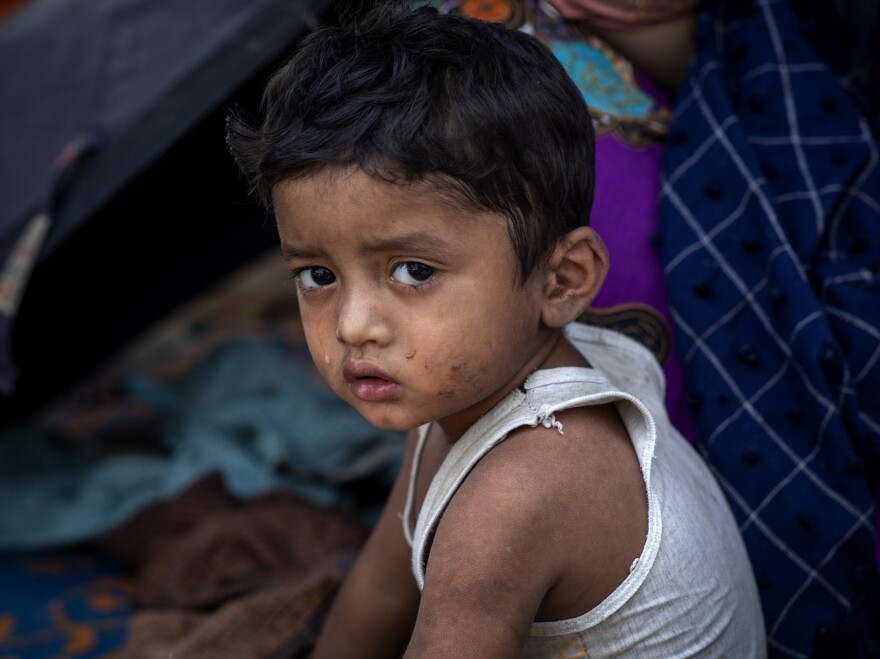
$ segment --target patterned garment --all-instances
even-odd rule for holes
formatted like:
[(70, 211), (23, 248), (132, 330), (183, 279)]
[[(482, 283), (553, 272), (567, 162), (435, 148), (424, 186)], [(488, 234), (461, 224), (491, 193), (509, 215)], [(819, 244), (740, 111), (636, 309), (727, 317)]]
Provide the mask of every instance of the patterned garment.
[(610, 272), (585, 322), (613, 327), (652, 348), (663, 365), (666, 382), (666, 408), (674, 425), (691, 443), (696, 441), (696, 428), (687, 402), (683, 362), (672, 339), (671, 320), (659, 252), (656, 247), (659, 230), (657, 203), (664, 141), (671, 116), (668, 99), (635, 71), (631, 64), (601, 41), (561, 17), (549, 4), (532, 0), (434, 0), (427, 3), (417, 0), (415, 4), (431, 4), (443, 12), (505, 24), (509, 28), (532, 34), (552, 50), (580, 90), (589, 107), (596, 132), (596, 190), (590, 221), (607, 245), (611, 260)]
[(756, 0), (733, 3), (710, 3), (702, 10), (696, 36), (697, 51), (676, 103), (665, 157), (660, 206), (665, 270), (678, 341), (685, 360), (703, 452), (733, 505), (758, 579), (772, 657), (879, 656), (878, 586), (871, 489), (876, 493), (880, 463), (880, 170), (876, 131), (835, 73), (818, 57), (791, 5), (781, 0)]
[(0, 552), (0, 657), (7, 659), (46, 659), (50, 658), (107, 659), (123, 644), (134, 612), (131, 598), (134, 582), (125, 565), (102, 553), (81, 545), (36, 552)]

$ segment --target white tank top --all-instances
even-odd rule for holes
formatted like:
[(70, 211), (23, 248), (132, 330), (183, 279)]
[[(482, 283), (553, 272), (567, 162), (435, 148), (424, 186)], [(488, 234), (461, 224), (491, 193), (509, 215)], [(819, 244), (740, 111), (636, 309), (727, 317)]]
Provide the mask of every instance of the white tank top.
[(620, 657), (670, 659), (675, 657), (766, 658), (764, 625), (754, 577), (739, 530), (721, 490), (702, 459), (669, 422), (663, 406), (665, 384), (660, 367), (647, 348), (614, 331), (573, 323), (566, 328), (566, 335), (594, 368), (567, 367), (538, 371), (529, 376), (522, 390), (515, 390), (479, 420), (453, 446), (432, 481), (416, 520), (412, 520), (414, 489), (428, 426), (422, 426), (416, 448), (404, 516), (404, 532), (412, 549), (412, 566), (419, 588), (423, 588), (429, 540), (452, 496), (477, 462), (517, 426), (555, 425), (554, 412), (572, 407), (614, 403), (631, 438), (640, 465), (648, 499), (648, 531), (645, 545), (626, 579), (598, 606), (573, 619), (533, 623), (522, 653), (523, 658)]

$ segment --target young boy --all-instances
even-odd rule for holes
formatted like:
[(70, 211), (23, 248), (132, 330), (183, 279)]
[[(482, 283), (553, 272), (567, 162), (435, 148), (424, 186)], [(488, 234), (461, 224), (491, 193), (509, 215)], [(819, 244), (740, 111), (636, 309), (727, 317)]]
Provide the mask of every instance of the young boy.
[(268, 84), (258, 125), (230, 116), (228, 139), (231, 152), (276, 217), (283, 255), (294, 277), (309, 349), (321, 374), (335, 391), (378, 427), (411, 431), (405, 462), (379, 521), (334, 603), (315, 649), (315, 658), (405, 657), (765, 657), (764, 630), (754, 580), (738, 529), (721, 491), (694, 450), (673, 430), (664, 411), (662, 371), (647, 350), (622, 335), (574, 323), (598, 292), (609, 264), (601, 239), (586, 225), (592, 200), (594, 147), (591, 120), (580, 94), (552, 53), (529, 35), (487, 23), (386, 3), (346, 24), (318, 26)]

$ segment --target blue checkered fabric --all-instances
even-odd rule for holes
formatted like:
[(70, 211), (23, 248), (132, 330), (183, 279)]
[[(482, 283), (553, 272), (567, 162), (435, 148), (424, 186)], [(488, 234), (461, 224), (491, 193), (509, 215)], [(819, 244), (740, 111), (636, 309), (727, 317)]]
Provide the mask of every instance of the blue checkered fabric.
[(765, 616), (771, 657), (874, 656), (878, 584), (871, 490), (880, 471), (880, 169), (875, 127), (847, 90), (846, 82), (820, 59), (791, 6), (782, 0), (708, 3), (702, 10), (696, 35), (697, 51), (676, 102), (665, 158), (660, 204), (663, 256), (677, 340), (685, 361), (700, 438), (699, 446), (730, 499), (755, 568)]

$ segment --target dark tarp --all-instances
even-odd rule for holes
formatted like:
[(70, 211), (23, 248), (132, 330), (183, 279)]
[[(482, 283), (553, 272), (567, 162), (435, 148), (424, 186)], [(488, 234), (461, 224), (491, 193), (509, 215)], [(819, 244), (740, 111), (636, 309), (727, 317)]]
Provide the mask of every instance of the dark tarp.
[[(223, 143), (223, 120), (230, 104), (255, 105), (263, 79), (331, 2), (321, 0), (30, 0), (0, 24), (0, 271), (0, 380), (7, 392), (0, 405), (1, 418), (21, 417), (96, 363), (142, 327), (273, 242), (274, 230), (249, 198)], [(50, 217), (44, 241), (40, 241), (38, 215)], [(32, 245), (21, 245), (30, 226)]]

